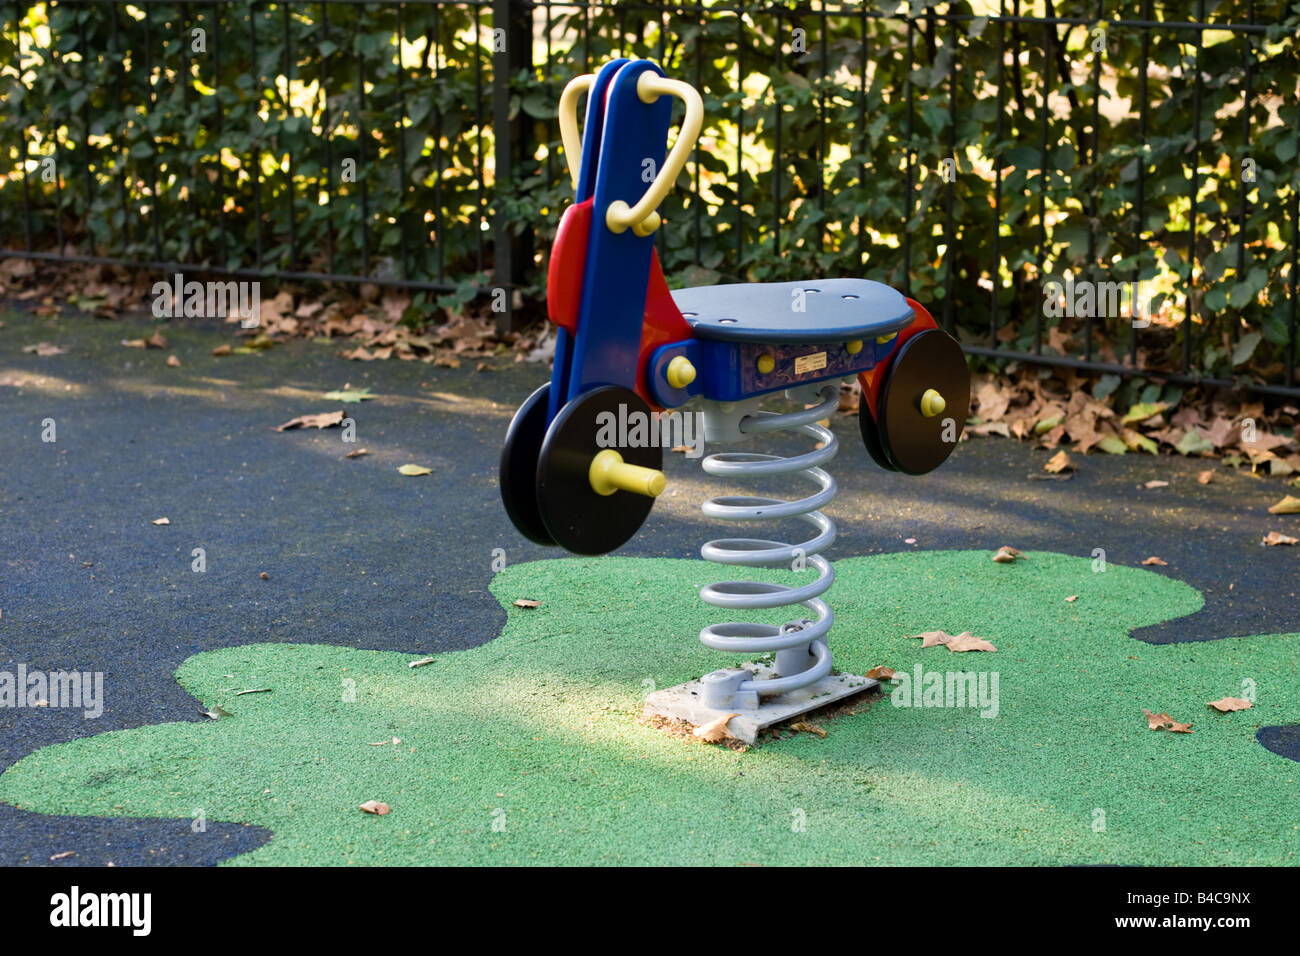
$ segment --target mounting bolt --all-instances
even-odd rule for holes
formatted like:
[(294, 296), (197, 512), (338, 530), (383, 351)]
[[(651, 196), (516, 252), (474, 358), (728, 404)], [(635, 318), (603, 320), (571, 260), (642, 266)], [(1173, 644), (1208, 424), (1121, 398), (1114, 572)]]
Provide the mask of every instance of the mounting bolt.
[(846, 343), (845, 348), (849, 355), (856, 355), (863, 349), (863, 342), (860, 340), (854, 340)]
[(920, 411), (926, 417), (933, 417), (942, 413), (946, 408), (946, 401), (938, 391), (932, 388), (926, 390), (920, 398)]
[(760, 373), (765, 375), (771, 373), (775, 367), (775, 358), (770, 354), (764, 354), (759, 357), (757, 361), (757, 368)]

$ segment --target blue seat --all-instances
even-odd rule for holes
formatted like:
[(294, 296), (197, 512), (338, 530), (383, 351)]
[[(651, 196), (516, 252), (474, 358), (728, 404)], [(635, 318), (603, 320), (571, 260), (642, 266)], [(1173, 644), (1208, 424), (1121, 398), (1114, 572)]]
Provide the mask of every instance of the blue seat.
[[(673, 290), (672, 298), (697, 337), (719, 341), (782, 344), (839, 342), (893, 334), (902, 330), (913, 320), (913, 312), (901, 292), (874, 280), (841, 278), (777, 283), (728, 284)], [(796, 310), (802, 300), (803, 311)]]

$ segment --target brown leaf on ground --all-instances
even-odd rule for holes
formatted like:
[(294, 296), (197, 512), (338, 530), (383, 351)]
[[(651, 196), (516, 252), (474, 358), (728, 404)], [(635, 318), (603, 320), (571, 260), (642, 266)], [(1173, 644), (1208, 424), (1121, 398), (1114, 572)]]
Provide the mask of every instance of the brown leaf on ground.
[(969, 630), (952, 637), (945, 643), (950, 652), (969, 652), (973, 651), (992, 652), (996, 651), (996, 647), (986, 640), (975, 636)]
[(1043, 470), (1052, 474), (1058, 474), (1066, 471), (1070, 471), (1074, 470), (1074, 465), (1066, 452), (1061, 450), (1051, 457), (1043, 467)]
[(220, 357), (232, 355), (232, 347), (228, 344), (224, 344), (211, 350), (211, 355), (215, 357)]
[(1156, 556), (1151, 556), (1140, 562), (1144, 566), (1167, 566), (1167, 562)]
[(366, 813), (380, 816), (389, 814), (391, 809), (386, 803), (374, 800), (369, 800), (359, 806), (359, 809)]
[(127, 339), (121, 340), (122, 347), (144, 349), (148, 347), (145, 338), (137, 338), (135, 339)]
[(365, 447), (348, 452), (344, 457), (349, 459), (363, 456), (368, 454), (368, 451)]
[(923, 640), (922, 649), (927, 648), (932, 646), (943, 645), (950, 639), (950, 635), (942, 631), (932, 631), (910, 636), (909, 639), (919, 638)]
[(1214, 471), (1208, 469), (1197, 473), (1197, 481), (1199, 484), (1206, 485), (1210, 484), (1214, 478)]
[(694, 737), (704, 742), (715, 743), (727, 737), (734, 737), (727, 728), (728, 721), (739, 714), (730, 713), (721, 716), (703, 725), (697, 727), (691, 732)]
[(345, 417), (344, 409), (333, 412), (302, 416), (293, 419), (279, 426), (274, 430), (283, 431), (298, 428), (314, 427), (318, 429), (340, 425)]
[(1151, 480), (1144, 483), (1143, 487), (1147, 489), (1153, 489), (1167, 487), (1171, 484), (1167, 481), (1161, 480)]
[(969, 630), (957, 635), (950, 635), (943, 631), (932, 631), (912, 636), (923, 640), (922, 649), (939, 645), (946, 646), (952, 652), (986, 651), (990, 652), (996, 651), (996, 647), (986, 640), (975, 636)]
[(42, 342), (35, 345), (27, 346), (23, 348), (23, 353), (33, 353), (41, 357), (66, 354), (69, 350), (47, 342)]
[(76, 855), (76, 852), (69, 850), (49, 856), (50, 861), (56, 861), (68, 858)]
[(864, 676), (868, 678), (880, 681), (888, 680), (893, 677), (896, 671), (884, 665), (879, 665), (866, 671)]
[(1295, 545), (1300, 543), (1300, 540), (1293, 536), (1286, 535), (1276, 531), (1268, 533), (1262, 540), (1262, 544), (1266, 546)]
[(522, 608), (535, 608), (540, 607), (542, 603), (541, 601), (526, 599), (517, 599), (512, 603), (516, 606)]
[(1077, 595), (1068, 596), (1064, 599), (1068, 603), (1074, 603), (1078, 599), (1079, 595), (1075, 594)]
[(827, 735), (827, 731), (818, 725), (808, 721), (797, 721), (789, 725), (791, 730), (814, 734), (824, 739)]
[(1001, 546), (991, 559), (997, 563), (1012, 563), (1018, 559), (1023, 559), (1028, 560), (1026, 556), (1016, 548), (1008, 546)]
[(1300, 514), (1300, 497), (1287, 495), (1280, 501), (1268, 508), (1268, 512), (1272, 514)]
[(1190, 723), (1180, 723), (1176, 721), (1167, 713), (1153, 714), (1150, 710), (1143, 709), (1143, 713), (1147, 716), (1149, 729), (1153, 731), (1166, 730), (1171, 732), (1186, 733), (1192, 732)]
[(156, 331), (145, 343), (148, 348), (165, 349), (168, 347), (168, 340), (159, 332)]
[(1253, 702), (1240, 698), (1226, 696), (1215, 701), (1207, 702), (1207, 706), (1214, 708), (1221, 712), (1230, 712), (1249, 709), (1253, 706)]
[(155, 519), (151, 522), (153, 525), (157, 525), (161, 526), (170, 524), (169, 518), (165, 517), (159, 517), (161, 518)]
[(173, 354), (168, 356), (165, 364), (169, 367), (177, 368), (181, 367), (182, 363), (176, 355)]

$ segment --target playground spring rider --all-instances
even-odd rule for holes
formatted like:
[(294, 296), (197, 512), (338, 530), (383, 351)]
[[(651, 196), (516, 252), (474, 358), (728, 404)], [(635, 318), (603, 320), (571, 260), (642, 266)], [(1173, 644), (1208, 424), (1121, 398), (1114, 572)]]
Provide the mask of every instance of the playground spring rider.
[[(577, 199), (562, 216), (548, 268), (548, 310), (558, 336), (552, 380), (525, 400), (509, 426), (500, 461), (500, 487), (506, 510), (518, 530), (532, 541), (591, 556), (621, 547), (640, 527), (665, 485), (661, 447), (598, 447), (603, 412), (627, 420), (701, 399), (705, 442), (734, 442), (787, 429), (820, 443), (820, 448), (790, 458), (747, 452), (714, 453), (702, 461), (706, 473), (732, 479), (797, 474), (818, 488), (800, 501), (751, 496), (716, 497), (703, 504), (704, 514), (726, 521), (797, 518), (812, 526), (815, 536), (799, 545), (748, 537), (714, 539), (701, 547), (702, 558), (723, 564), (756, 567), (796, 566), (801, 558), (818, 578), (804, 586), (735, 580), (702, 588), (701, 599), (719, 608), (748, 609), (799, 605), (813, 614), (779, 626), (734, 622), (706, 626), (699, 639), (712, 649), (775, 656), (774, 664), (717, 670), (696, 681), (649, 695), (646, 710), (699, 723), (731, 711), (730, 731), (751, 742), (761, 728), (864, 689), (875, 682), (832, 672), (826, 637), (834, 617), (822, 596), (834, 581), (833, 567), (821, 554), (835, 539), (834, 523), (820, 511), (836, 494), (835, 480), (822, 468), (839, 450), (834, 433), (816, 422), (837, 411), (840, 379), (857, 374), (862, 387), (858, 424), (869, 454), (881, 467), (919, 476), (946, 460), (964, 424), (969, 404), (969, 376), (961, 349), (917, 302), (876, 281), (848, 278), (668, 290), (652, 239), (662, 222), (656, 208), (677, 178), (701, 130), (703, 102), (691, 86), (668, 78), (651, 61), (618, 59), (567, 84), (558, 113), (564, 148)], [(686, 109), (679, 136), (665, 159), (671, 96), (684, 100)], [(781, 414), (759, 409), (763, 400), (778, 393), (812, 408)], [(579, 133), (576, 103), (587, 92), (585, 128)], [(658, 170), (647, 189), (642, 172)]]

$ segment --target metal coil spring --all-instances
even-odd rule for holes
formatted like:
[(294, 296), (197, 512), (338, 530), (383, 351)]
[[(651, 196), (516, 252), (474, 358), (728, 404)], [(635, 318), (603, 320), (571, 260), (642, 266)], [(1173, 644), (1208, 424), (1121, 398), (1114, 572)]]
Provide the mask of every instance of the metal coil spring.
[[(749, 654), (775, 653), (777, 677), (761, 680), (730, 681), (728, 692), (747, 697), (780, 695), (816, 682), (831, 672), (831, 653), (823, 639), (833, 624), (833, 613), (821, 596), (834, 582), (834, 570), (820, 553), (834, 542), (837, 533), (833, 522), (820, 511), (837, 493), (836, 481), (820, 467), (835, 457), (839, 444), (830, 430), (816, 423), (838, 409), (838, 385), (832, 383), (819, 392), (820, 403), (805, 410), (784, 414), (762, 411), (741, 421), (740, 430), (747, 435), (787, 429), (822, 443), (819, 449), (793, 457), (741, 452), (718, 453), (702, 460), (705, 473), (725, 478), (748, 478), (797, 474), (819, 486), (820, 491), (798, 500), (750, 496), (713, 497), (701, 506), (706, 516), (730, 521), (797, 517), (817, 530), (816, 536), (798, 545), (764, 539), (740, 537), (711, 540), (701, 547), (702, 558), (722, 564), (755, 567), (794, 566), (799, 558), (819, 573), (815, 582), (799, 587), (756, 581), (725, 581), (706, 586), (699, 594), (710, 605), (732, 609), (762, 609), (799, 605), (816, 615), (791, 621), (783, 626), (738, 622), (711, 625), (701, 630), (700, 641), (712, 649)], [(735, 670), (717, 672), (705, 679), (706, 697), (709, 693), (710, 678), (725, 680), (726, 675), (741, 676)], [(722, 706), (721, 696), (713, 702)]]

